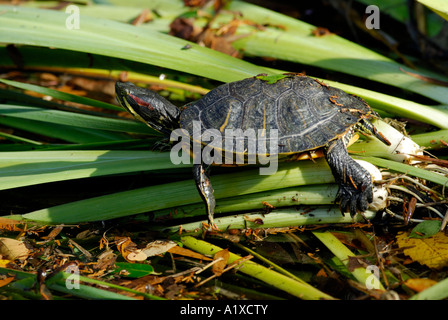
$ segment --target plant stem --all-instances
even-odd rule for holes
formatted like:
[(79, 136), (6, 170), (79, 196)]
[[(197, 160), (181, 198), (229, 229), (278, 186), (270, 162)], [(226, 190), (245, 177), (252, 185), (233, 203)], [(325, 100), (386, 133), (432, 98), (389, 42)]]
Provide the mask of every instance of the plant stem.
[[(324, 299), (333, 300), (334, 298), (305, 283), (299, 282), (291, 278), (272, 270), (251, 261), (245, 261), (238, 267), (238, 271), (242, 272), (253, 277), (263, 281), (288, 293), (299, 298), (307, 300), (313, 300)], [(223, 249), (219, 247), (190, 236), (185, 236), (181, 238), (182, 243), (189, 248), (205, 255), (212, 255)], [(229, 265), (242, 257), (230, 252), (228, 263)]]
[[(357, 215), (353, 218), (347, 213), (343, 215), (337, 207), (333, 206), (306, 206), (299, 208), (277, 209), (267, 214), (242, 214), (215, 218), (214, 222), (220, 230), (237, 229), (252, 229), (282, 227), (290, 227), (317, 224), (349, 223), (360, 222), (365, 222), (365, 218), (370, 219), (375, 216), (375, 212), (369, 211), (365, 211), (364, 216)], [(201, 234), (203, 223), (207, 220), (201, 220), (195, 222), (178, 225), (165, 228), (161, 231), (171, 233), (180, 230), (185, 233)], [(161, 227), (154, 227), (159, 231)]]
[(357, 267), (350, 271), (349, 264), (349, 258), (356, 256), (329, 231), (322, 232), (314, 231), (313, 234), (335, 255), (349, 270), (358, 281), (360, 283), (367, 286), (373, 282), (375, 289), (385, 290), (379, 279), (374, 276), (370, 271), (363, 267)]

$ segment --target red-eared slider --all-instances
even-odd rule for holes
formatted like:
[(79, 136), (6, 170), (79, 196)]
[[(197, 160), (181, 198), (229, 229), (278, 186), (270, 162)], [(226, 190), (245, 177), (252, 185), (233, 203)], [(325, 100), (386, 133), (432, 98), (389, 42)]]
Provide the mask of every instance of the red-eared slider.
[[(156, 130), (169, 135), (174, 129), (183, 128), (193, 137), (194, 126), (198, 124), (202, 133), (210, 129), (222, 133), (227, 129), (261, 132), (256, 138), (262, 136), (266, 137), (267, 144), (275, 142), (280, 157), (290, 157), (301, 153), (322, 150), (339, 186), (338, 198), (342, 212), (349, 211), (352, 216), (366, 210), (373, 196), (371, 175), (349, 156), (346, 147), (355, 130), (359, 130), (375, 136), (385, 143), (390, 144), (375, 128), (368, 119), (379, 117), (361, 98), (346, 93), (339, 89), (328, 86), (315, 79), (300, 75), (288, 74), (276, 78), (263, 76), (258, 76), (222, 85), (212, 90), (198, 101), (191, 103), (180, 109), (156, 93), (129, 83), (116, 82), (116, 95), (121, 105), (137, 118)], [(210, 165), (203, 161), (194, 165), (194, 178), (200, 194), (206, 205), (209, 221), (212, 227), (215, 202), (209, 176)], [(245, 147), (243, 152), (247, 152), (247, 147), (251, 142), (249, 137), (245, 136)], [(277, 132), (277, 140), (270, 139), (272, 133)], [(226, 151), (226, 143), (221, 143), (222, 151)]]

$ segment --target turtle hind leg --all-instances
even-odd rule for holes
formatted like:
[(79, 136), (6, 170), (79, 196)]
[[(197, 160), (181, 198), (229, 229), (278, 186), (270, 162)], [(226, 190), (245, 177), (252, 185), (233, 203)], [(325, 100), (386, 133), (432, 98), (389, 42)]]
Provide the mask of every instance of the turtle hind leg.
[(372, 179), (369, 173), (365, 169), (349, 156), (345, 145), (343, 139), (338, 139), (330, 144), (326, 151), (326, 158), (334, 176), (336, 182), (339, 186), (339, 189), (337, 199), (340, 203), (341, 212), (347, 212), (347, 208), (352, 217), (358, 212), (364, 212), (372, 201), (373, 199), (373, 188)]
[(202, 164), (195, 164), (193, 168), (193, 174), (196, 185), (201, 197), (206, 205), (206, 211), (208, 216), (209, 226), (209, 230), (217, 229), (213, 219), (215, 207), (215, 202), (214, 191), (210, 181), (209, 173), (210, 169), (210, 165)]

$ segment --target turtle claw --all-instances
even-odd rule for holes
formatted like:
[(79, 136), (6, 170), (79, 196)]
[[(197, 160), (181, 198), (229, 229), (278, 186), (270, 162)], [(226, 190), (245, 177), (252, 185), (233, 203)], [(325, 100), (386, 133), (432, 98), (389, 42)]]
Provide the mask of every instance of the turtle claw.
[(373, 199), (373, 187), (368, 176), (364, 181), (364, 183), (358, 186), (356, 186), (350, 182), (349, 184), (341, 183), (339, 189), (337, 199), (340, 203), (340, 209), (342, 213), (346, 212), (350, 212), (350, 216), (353, 217), (358, 213), (356, 212), (362, 212), (366, 211), (369, 205)]
[(212, 222), (206, 223), (207, 222), (202, 222), (203, 231), (206, 232), (214, 232), (221, 231), (216, 224)]

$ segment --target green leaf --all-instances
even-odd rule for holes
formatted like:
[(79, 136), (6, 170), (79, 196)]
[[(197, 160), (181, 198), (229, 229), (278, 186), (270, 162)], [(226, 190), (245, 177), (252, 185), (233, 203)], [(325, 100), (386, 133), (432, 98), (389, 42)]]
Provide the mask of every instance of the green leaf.
[[(323, 232), (319, 231), (313, 231), (313, 234), (335, 255), (348, 269), (349, 267), (350, 257), (355, 257), (356, 255), (348, 248), (334, 235), (328, 231)], [(375, 289), (385, 290), (379, 279), (373, 276), (372, 273), (367, 271), (365, 267), (361, 266), (354, 268), (351, 272), (358, 282), (363, 285), (372, 284), (372, 280), (377, 286)]]
[(437, 220), (425, 220), (417, 225), (417, 226), (413, 228), (409, 236), (411, 238), (419, 238), (419, 239), (431, 237), (432, 236), (439, 232), (441, 227), (441, 221)]
[(115, 270), (116, 273), (122, 272), (122, 276), (126, 277), (135, 278), (140, 278), (147, 275), (151, 274), (155, 271), (151, 265), (140, 263), (117, 262), (116, 262), (115, 264), (117, 267)]
[(0, 79), (0, 81), (8, 85), (16, 87), (24, 90), (28, 90), (32, 91), (66, 101), (74, 102), (77, 103), (106, 109), (113, 110), (123, 111), (124, 109), (120, 107), (94, 99), (83, 97), (68, 93), (63, 92), (56, 90), (35, 85), (8, 80), (4, 79)]
[(419, 0), (417, 1), (423, 4), (438, 14), (446, 20), (448, 21), (448, 3), (444, 0)]
[(0, 124), (10, 127), (42, 135), (47, 137), (59, 139), (70, 142), (77, 143), (98, 143), (108, 141), (122, 140), (126, 138), (121, 133), (87, 128), (83, 128), (44, 121), (33, 120), (16, 117), (2, 116), (4, 117), (0, 117)]
[(4, 152), (0, 153), (0, 190), (39, 184), (43, 183), (75, 179), (97, 176), (144, 171), (169, 169), (186, 167), (181, 165), (176, 166), (171, 163), (168, 153), (145, 151), (130, 151), (80, 150), (78, 151), (68, 150), (66, 151), (40, 151)]
[[(48, 223), (75, 223), (110, 219), (182, 205), (201, 201), (193, 179), (152, 186), (73, 202), (24, 214), (21, 218)], [(258, 169), (241, 171), (217, 175), (213, 175), (211, 179), (215, 190), (216, 199), (233, 196), (305, 184), (314, 184), (334, 182), (334, 178), (328, 166), (324, 160), (320, 159), (316, 163), (303, 161), (283, 164), (282, 168), (272, 175), (260, 175)]]
[(155, 131), (151, 129), (139, 121), (120, 119), (101, 117), (64, 111), (16, 105), (0, 104), (0, 115), (16, 118), (41, 121), (49, 123), (68, 125), (77, 127), (110, 131), (129, 132), (148, 134)]
[(286, 77), (287, 77), (287, 75), (279, 74), (275, 75), (262, 75), (255, 77), (258, 79), (265, 81), (269, 84), (273, 84), (282, 79)]
[[(94, 18), (84, 15), (80, 17), (81, 24), (79, 29), (69, 29), (66, 25), (66, 21), (69, 15), (64, 12), (12, 6), (0, 6), (0, 42), (50, 47), (85, 52), (130, 60), (181, 71), (224, 81), (232, 81), (267, 72), (266, 68), (259, 67), (246, 62), (181, 39), (176, 38), (159, 32), (100, 18)], [(181, 50), (188, 44), (189, 50)]]

